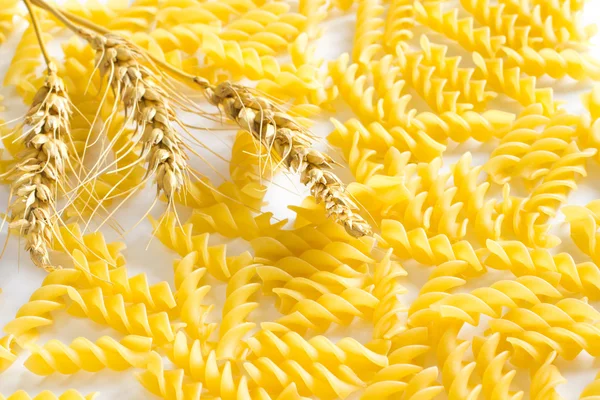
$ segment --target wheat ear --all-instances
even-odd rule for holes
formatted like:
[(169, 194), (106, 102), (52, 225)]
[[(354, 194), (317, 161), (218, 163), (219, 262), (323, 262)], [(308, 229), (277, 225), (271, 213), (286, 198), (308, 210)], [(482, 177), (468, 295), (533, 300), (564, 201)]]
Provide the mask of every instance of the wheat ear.
[(49, 250), (57, 217), (56, 208), (56, 194), (65, 174), (65, 168), (68, 162), (68, 147), (64, 139), (69, 133), (70, 127), (69, 120), (71, 113), (70, 103), (62, 79), (57, 75), (55, 66), (50, 63), (45, 83), (37, 92), (30, 108), (25, 117), (24, 124), (26, 131), (23, 141), (26, 148), (19, 156), (20, 162), (9, 172), (12, 182), (11, 191), (16, 197), (11, 206), (10, 228), (18, 229), (26, 240), (25, 248), (29, 253), (34, 264), (48, 271), (54, 270), (49, 258)]
[(290, 115), (280, 110), (268, 99), (255, 95), (246, 87), (226, 82), (214, 87), (201, 77), (194, 80), (202, 87), (210, 103), (220, 108), (227, 117), (238, 124), (241, 128), (250, 131), (254, 137), (268, 149), (272, 149), (281, 161), (291, 172), (300, 173), (301, 182), (308, 187), (317, 202), (325, 205), (327, 215), (342, 225), (351, 236), (360, 237), (373, 234), (370, 225), (358, 214), (354, 212), (358, 208), (348, 195), (342, 182), (331, 170), (333, 161), (329, 156), (311, 147), (311, 137), (308, 132), (295, 122)]
[(169, 201), (184, 187), (187, 168), (187, 156), (183, 148), (183, 142), (174, 127), (177, 116), (169, 102), (169, 95), (157, 82), (153, 72), (138, 61), (144, 56), (126, 41), (118, 36), (109, 34), (103, 35), (88, 32), (83, 35), (89, 42), (96, 53), (98, 67), (101, 75), (108, 76), (109, 82), (117, 97), (123, 103), (125, 110), (136, 124), (136, 132), (132, 141), (142, 143), (141, 158), (147, 161), (147, 176), (155, 174), (158, 193), (164, 192)]

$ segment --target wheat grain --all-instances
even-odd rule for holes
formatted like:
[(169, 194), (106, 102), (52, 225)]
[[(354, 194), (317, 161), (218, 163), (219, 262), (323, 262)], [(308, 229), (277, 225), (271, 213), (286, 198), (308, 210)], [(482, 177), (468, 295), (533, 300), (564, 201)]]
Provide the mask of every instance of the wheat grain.
[(268, 99), (255, 95), (246, 87), (226, 82), (214, 87), (202, 78), (194, 79), (205, 92), (210, 103), (220, 108), (228, 118), (234, 121), (243, 129), (250, 131), (254, 137), (268, 149), (272, 149), (290, 171), (301, 174), (301, 182), (308, 187), (318, 203), (324, 203), (327, 214), (343, 226), (350, 235), (358, 237), (372, 234), (370, 225), (358, 214), (353, 212), (358, 208), (346, 193), (344, 184), (331, 170), (333, 162), (329, 156), (311, 147), (312, 138), (305, 129), (298, 125), (290, 115), (281, 111)]
[(16, 197), (10, 207), (11, 215), (10, 229), (18, 229), (25, 239), (25, 248), (30, 254), (32, 260), (37, 266), (49, 271), (55, 269), (51, 264), (48, 251), (53, 237), (52, 233), (58, 216), (56, 212), (56, 195), (64, 176), (68, 158), (68, 148), (64, 139), (69, 133), (70, 127), (69, 120), (71, 113), (70, 103), (62, 79), (57, 76), (55, 66), (50, 64), (44, 85), (37, 92), (23, 122), (26, 130), (23, 140), (26, 149), (17, 157), (21, 160), (9, 173), (12, 182), (11, 191)]
[(183, 188), (185, 181), (185, 173), (187, 169), (187, 156), (184, 151), (182, 141), (174, 128), (174, 123), (178, 117), (169, 103), (169, 94), (159, 85), (153, 72), (138, 61), (143, 58), (142, 54), (125, 40), (115, 35), (100, 35), (89, 33), (86, 38), (96, 52), (98, 66), (101, 74), (108, 77), (111, 86), (136, 124), (137, 130), (132, 140), (142, 143), (141, 158), (147, 161), (147, 176), (155, 174), (158, 193), (163, 191), (169, 201)]

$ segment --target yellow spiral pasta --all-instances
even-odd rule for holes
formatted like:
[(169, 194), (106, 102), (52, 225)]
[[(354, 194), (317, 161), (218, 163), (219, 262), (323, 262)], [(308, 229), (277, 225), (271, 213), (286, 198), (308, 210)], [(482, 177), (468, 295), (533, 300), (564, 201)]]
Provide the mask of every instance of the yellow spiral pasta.
[(518, 308), (511, 310), (500, 319), (492, 319), (489, 323), (491, 332), (497, 332), (506, 337), (514, 350), (511, 363), (517, 366), (525, 366), (535, 364), (541, 365), (553, 351), (566, 360), (572, 360), (582, 351), (588, 351), (594, 357), (597, 352), (592, 343), (597, 340), (597, 330), (593, 326), (593, 322), (599, 313), (585, 301), (574, 299), (563, 299), (555, 304), (545, 303), (536, 304), (530, 309)]
[(506, 42), (506, 37), (499, 35), (493, 35), (488, 28), (482, 27), (476, 27), (476, 23), (473, 17), (469, 17), (459, 18), (457, 8), (444, 12), (441, 3), (437, 2), (429, 2), (423, 3), (417, 0), (414, 4), (417, 17), (417, 21), (450, 39), (457, 42), (468, 51), (476, 51), (480, 53), (485, 57), (492, 57), (496, 55), (498, 51)]
[(175, 291), (176, 307), (169, 312), (171, 316), (177, 316), (185, 325), (184, 329), (191, 338), (207, 340), (216, 329), (218, 324), (205, 321), (213, 308), (212, 304), (205, 304), (204, 300), (211, 290), (211, 286), (206, 284), (206, 268), (200, 268), (198, 264), (200, 260), (197, 252), (191, 252), (180, 260), (176, 260), (173, 265), (176, 293)]
[(146, 367), (148, 356), (152, 347), (152, 340), (146, 337), (136, 336), (127, 336), (119, 342), (110, 337), (102, 337), (94, 343), (82, 337), (76, 339), (68, 345), (56, 340), (49, 341), (39, 348), (34, 350), (32, 354), (25, 362), (25, 368), (38, 375), (49, 375), (55, 372), (63, 374), (73, 374), (81, 370), (92, 372), (97, 372), (106, 368), (117, 371), (122, 371), (132, 367), (141, 368)]
[(476, 365), (476, 370), (481, 377), (482, 392), (487, 398), (496, 399), (504, 399), (518, 400), (522, 398), (524, 394), (523, 391), (515, 392), (511, 391), (511, 384), (517, 373), (518, 372), (507, 363), (510, 356), (510, 351), (502, 349), (503, 345), (500, 334), (496, 333), (486, 337), (476, 336), (473, 338), (472, 347)]
[(187, 224), (182, 227), (177, 226), (172, 212), (160, 221), (153, 220), (155, 231), (154, 233), (161, 242), (182, 256), (190, 253), (196, 251), (206, 267), (209, 273), (218, 279), (222, 280), (226, 280), (235, 272), (240, 268), (249, 264), (252, 260), (252, 256), (247, 252), (237, 256), (227, 258), (225, 245), (209, 246), (208, 244), (209, 234), (193, 235), (192, 231), (193, 225)]
[(476, 367), (476, 363), (473, 361), (469, 363), (464, 363), (465, 354), (470, 346), (471, 342), (458, 339), (458, 332), (460, 329), (460, 324), (455, 324), (450, 326), (442, 336), (438, 348), (437, 355), (438, 361), (442, 366), (442, 381), (449, 399), (477, 399), (482, 390), (482, 384), (472, 385), (468, 382)]
[(201, 233), (212, 233), (216, 232), (226, 237), (232, 238), (241, 237), (247, 240), (251, 240), (261, 236), (272, 235), (284, 225), (288, 222), (286, 220), (280, 221), (274, 224), (271, 223), (272, 213), (265, 213), (255, 216), (250, 209), (242, 205), (231, 204), (229, 206), (225, 203), (218, 203), (212, 206), (204, 208), (196, 208), (187, 222), (193, 225), (194, 232)]
[(152, 353), (152, 357), (148, 364), (147, 369), (137, 375), (138, 380), (144, 388), (154, 395), (164, 399), (175, 400), (185, 400), (200, 399), (202, 392), (202, 384), (198, 382), (191, 382), (185, 378), (183, 370), (164, 370), (162, 359), (157, 353)]
[(600, 396), (600, 376), (596, 375), (595, 379), (583, 389), (580, 396), (580, 400), (593, 400)]
[(537, 88), (535, 77), (528, 77), (522, 78), (520, 69), (518, 67), (506, 68), (501, 58), (487, 59), (475, 52), (473, 56), (474, 61), (477, 66), (477, 70), (486, 81), (491, 89), (504, 94), (513, 99), (523, 106), (528, 106), (534, 104), (539, 104), (543, 106), (546, 113), (550, 115), (556, 111), (556, 105), (553, 98), (553, 93), (551, 88)]
[(399, 47), (403, 49), (407, 48), (407, 42), (414, 36), (411, 30), (415, 24), (415, 12), (411, 1), (403, 0), (395, 0), (390, 2), (390, 6), (385, 20), (384, 31), (384, 44), (389, 53), (390, 52), (394, 51)]
[(399, 263), (390, 260), (392, 251), (388, 251), (384, 257), (375, 267), (373, 281), (374, 287), (373, 294), (379, 301), (373, 312), (373, 337), (376, 339), (391, 339), (396, 334), (400, 332), (404, 329), (403, 322), (398, 315), (406, 310), (400, 301), (399, 296), (405, 293), (406, 289), (398, 282), (397, 278), (407, 275), (407, 272), (403, 269)]
[(410, 328), (405, 331), (397, 334), (394, 339), (395, 342), (390, 350), (388, 357), (390, 365), (380, 370), (371, 381), (362, 394), (361, 399), (367, 400), (373, 398), (391, 399), (400, 396), (407, 399), (432, 399), (439, 395), (444, 389), (437, 381), (439, 372), (436, 367), (425, 368), (422, 361), (423, 355), (429, 351), (428, 338), (428, 331), (424, 328)]
[(516, 49), (527, 46), (531, 46), (537, 48), (567, 46), (570, 44), (571, 35), (567, 29), (561, 29), (553, 26), (553, 18), (543, 18), (541, 14), (535, 15), (528, 15), (524, 13), (516, 14), (511, 14), (511, 10), (506, 8), (503, 4), (495, 5), (491, 5), (489, 0), (461, 0), (461, 5), (469, 12), (482, 24), (489, 27), (492, 34), (504, 36), (509, 47)]
[(553, 363), (557, 356), (557, 352), (552, 352), (538, 369), (532, 374), (531, 381), (531, 399), (550, 399), (550, 400), (562, 398), (555, 387), (568, 381), (560, 374), (560, 373), (557, 367)]
[(17, 357), (17, 345), (12, 335), (8, 335), (0, 338), (0, 373), (8, 368), (16, 361)]
[(369, 65), (372, 60), (376, 59), (381, 49), (380, 43), (383, 38), (384, 33), (383, 29), (384, 21), (382, 17), (384, 13), (384, 7), (376, 0), (359, 0), (356, 15), (356, 28), (354, 36), (352, 56), (353, 61), (365, 65)]
[(74, 390), (69, 390), (60, 395), (56, 395), (49, 391), (44, 391), (32, 397), (28, 395), (25, 391), (18, 391), (6, 397), (0, 394), (0, 399), (3, 400), (91, 400), (97, 397), (97, 393), (86, 395), (84, 395), (73, 389)]

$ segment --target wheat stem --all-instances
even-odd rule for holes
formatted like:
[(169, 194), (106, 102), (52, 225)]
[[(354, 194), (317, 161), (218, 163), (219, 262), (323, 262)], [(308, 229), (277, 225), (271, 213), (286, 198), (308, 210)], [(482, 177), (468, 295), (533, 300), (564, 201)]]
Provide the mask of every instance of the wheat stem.
[(39, 23), (29, 0), (23, 0), (30, 16), (31, 20), (39, 46), (41, 52), (47, 67), (50, 68), (51, 60), (48, 54), (43, 38)]

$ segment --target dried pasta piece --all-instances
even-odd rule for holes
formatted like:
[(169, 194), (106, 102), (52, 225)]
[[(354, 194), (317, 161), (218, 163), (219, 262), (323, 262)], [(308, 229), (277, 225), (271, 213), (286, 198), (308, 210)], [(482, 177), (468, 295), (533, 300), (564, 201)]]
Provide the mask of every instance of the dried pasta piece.
[(24, 365), (30, 371), (38, 375), (49, 375), (55, 372), (63, 374), (73, 374), (81, 370), (92, 372), (97, 372), (106, 368), (117, 371), (122, 371), (132, 367), (139, 368), (145, 368), (152, 345), (152, 338), (137, 336), (127, 336), (119, 342), (110, 337), (106, 336), (99, 339), (94, 343), (82, 337), (76, 339), (68, 346), (57, 340), (51, 340), (39, 348), (33, 349), (32, 355), (25, 361)]
[(557, 400), (562, 397), (556, 389), (556, 386), (566, 383), (567, 381), (560, 373), (558, 368), (553, 363), (557, 356), (557, 352), (552, 352), (537, 370), (532, 371), (530, 395), (532, 400)]
[(97, 393), (90, 394), (84, 395), (73, 389), (71, 389), (59, 395), (55, 395), (52, 391), (44, 391), (32, 397), (22, 390), (14, 393), (6, 397), (0, 394), (0, 400), (92, 400), (97, 397)]
[(249, 265), (252, 261), (252, 256), (248, 251), (236, 256), (226, 257), (226, 245), (208, 246), (209, 234), (192, 235), (193, 226), (188, 223), (181, 227), (176, 225), (175, 217), (171, 212), (159, 221), (151, 219), (155, 229), (154, 233), (161, 242), (179, 254), (183, 256), (196, 251), (210, 274), (219, 280), (226, 281), (234, 273), (244, 266)]
[(354, 35), (352, 54), (353, 61), (359, 63), (368, 69), (373, 59), (377, 59), (382, 47), (381, 42), (384, 36), (383, 25), (384, 27), (384, 21), (382, 17), (384, 13), (384, 7), (380, 4), (378, 0), (358, 0), (358, 8), (356, 12), (356, 27)]
[[(213, 304), (204, 304), (203, 300), (210, 291), (212, 286), (205, 284), (206, 268), (200, 268), (198, 264), (200, 260), (197, 252), (192, 252), (181, 259), (174, 261), (175, 296), (177, 304), (175, 309), (171, 311), (171, 315), (178, 315), (182, 322), (185, 323), (185, 331), (191, 338), (198, 339), (202, 339), (204, 344), (217, 328), (217, 323), (205, 321), (213, 307)], [(179, 337), (178, 333), (175, 340)]]
[(12, 335), (8, 335), (0, 338), (0, 373), (4, 371), (12, 365), (16, 361), (17, 357), (17, 345)]
[(438, 364), (442, 365), (442, 381), (449, 399), (477, 399), (482, 390), (482, 384), (473, 385), (469, 382), (477, 364), (473, 361), (465, 364), (463, 360), (467, 351), (471, 345), (470, 341), (465, 341), (458, 339), (458, 332), (462, 324), (451, 324), (441, 337), (437, 353)]
[(476, 365), (476, 370), (481, 377), (482, 385), (482, 393), (488, 398), (492, 398), (516, 400), (522, 399), (524, 395), (523, 391), (511, 392), (511, 384), (517, 373), (518, 372), (507, 363), (510, 356), (510, 352), (504, 349), (505, 343), (502, 343), (500, 334), (496, 333), (486, 337), (476, 336), (473, 338), (472, 347)]
[(171, 400), (196, 400), (201, 398), (202, 392), (202, 384), (198, 382), (191, 382), (185, 378), (183, 370), (164, 370), (162, 358), (156, 353), (152, 353), (153, 357), (149, 362), (146, 370), (138, 374), (137, 378), (144, 388), (153, 394), (161, 398)]

